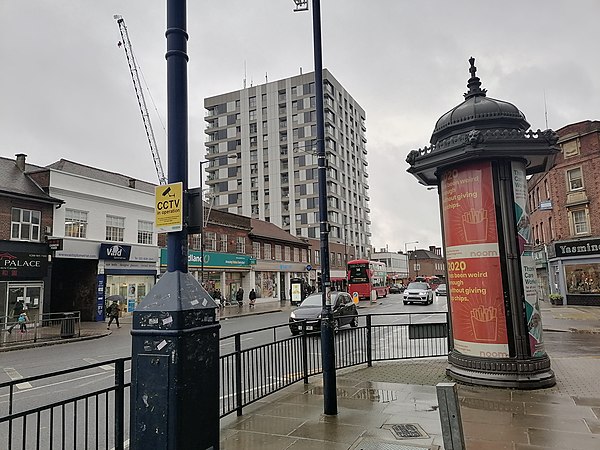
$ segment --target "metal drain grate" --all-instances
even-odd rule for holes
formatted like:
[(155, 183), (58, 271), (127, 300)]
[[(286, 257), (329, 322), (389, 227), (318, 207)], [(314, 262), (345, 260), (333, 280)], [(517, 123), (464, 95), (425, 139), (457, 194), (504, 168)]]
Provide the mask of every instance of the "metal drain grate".
[(424, 431), (418, 424), (404, 423), (406, 424), (395, 424), (390, 426), (390, 429), (396, 438), (397, 439), (425, 438), (430, 437)]
[(351, 447), (351, 450), (439, 450), (439, 446), (435, 445), (427, 446), (416, 445), (389, 441), (385, 441), (370, 437), (364, 437), (359, 439), (359, 441)]

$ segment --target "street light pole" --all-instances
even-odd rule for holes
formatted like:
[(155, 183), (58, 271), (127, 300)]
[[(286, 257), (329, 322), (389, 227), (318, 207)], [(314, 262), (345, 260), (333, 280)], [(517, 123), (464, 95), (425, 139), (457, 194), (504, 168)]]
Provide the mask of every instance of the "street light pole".
[(202, 168), (203, 164), (209, 163), (209, 160), (204, 160), (199, 162), (200, 172), (200, 182), (199, 180), (200, 194), (201, 213), (200, 222), (200, 239), (201, 261), (201, 283), (204, 288), (204, 219), (204, 207), (203, 184), (203, 172)]
[[(330, 263), (328, 234), (329, 234), (327, 195), (327, 166), (324, 136), (323, 81), (321, 30), (320, 0), (312, 0), (313, 44), (316, 109), (318, 173), (320, 234), (322, 302), (322, 316), (321, 335), (324, 403), (324, 415), (337, 415), (334, 328), (334, 320), (332, 310), (330, 288)], [(308, 10), (308, 0), (293, 0), (296, 5), (296, 11)]]
[[(407, 250), (407, 245), (410, 244), (417, 244), (419, 243), (418, 239), (417, 241), (412, 241), (404, 243), (405, 253), (407, 260), (407, 277), (410, 277), (410, 265), (409, 256)], [(416, 245), (415, 247), (415, 252), (416, 250)]]

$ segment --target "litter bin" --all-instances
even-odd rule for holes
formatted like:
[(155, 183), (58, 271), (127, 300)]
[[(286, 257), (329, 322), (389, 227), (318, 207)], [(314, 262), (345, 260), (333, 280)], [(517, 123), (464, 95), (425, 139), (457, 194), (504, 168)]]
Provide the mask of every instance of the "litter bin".
[(60, 338), (70, 338), (75, 336), (75, 315), (72, 313), (64, 313), (63, 316), (64, 316), (61, 323), (61, 331)]

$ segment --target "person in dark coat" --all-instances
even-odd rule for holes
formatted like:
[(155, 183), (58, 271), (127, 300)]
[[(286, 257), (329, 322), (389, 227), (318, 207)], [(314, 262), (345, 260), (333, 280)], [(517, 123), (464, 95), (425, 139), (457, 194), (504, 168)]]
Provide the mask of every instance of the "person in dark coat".
[(240, 287), (237, 292), (236, 295), (236, 300), (239, 306), (243, 306), (244, 291), (242, 287)]
[(249, 294), (249, 302), (250, 306), (254, 306), (255, 304), (256, 297), (257, 297), (254, 289), (252, 289)]

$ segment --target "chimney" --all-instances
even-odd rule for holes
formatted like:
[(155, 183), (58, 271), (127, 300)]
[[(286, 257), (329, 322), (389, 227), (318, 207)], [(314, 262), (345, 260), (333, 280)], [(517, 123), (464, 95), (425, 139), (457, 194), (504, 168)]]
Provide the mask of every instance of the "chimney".
[(25, 170), (25, 166), (26, 156), (28, 155), (21, 153), (15, 155), (16, 157), (16, 165), (23, 173)]
[(429, 251), (433, 253), (436, 253), (436, 247), (434, 246), (429, 246)]
[(136, 185), (136, 179), (132, 178), (131, 177), (128, 181), (128, 183), (129, 187), (135, 189)]

